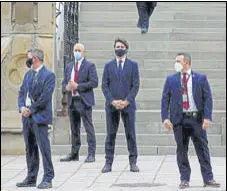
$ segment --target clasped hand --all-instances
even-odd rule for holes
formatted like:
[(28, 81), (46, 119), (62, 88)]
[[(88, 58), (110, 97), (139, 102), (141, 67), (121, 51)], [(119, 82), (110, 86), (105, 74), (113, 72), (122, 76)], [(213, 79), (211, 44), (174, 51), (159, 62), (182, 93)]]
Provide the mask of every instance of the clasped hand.
[(74, 82), (75, 81), (70, 80), (67, 85), (66, 89), (70, 91), (76, 90), (78, 86), (78, 83)]
[(125, 108), (129, 105), (129, 103), (126, 99), (125, 101), (121, 100), (113, 100), (111, 104), (117, 109), (119, 110), (123, 110)]
[(22, 107), (21, 112), (24, 117), (29, 117), (31, 113), (29, 109), (26, 107)]

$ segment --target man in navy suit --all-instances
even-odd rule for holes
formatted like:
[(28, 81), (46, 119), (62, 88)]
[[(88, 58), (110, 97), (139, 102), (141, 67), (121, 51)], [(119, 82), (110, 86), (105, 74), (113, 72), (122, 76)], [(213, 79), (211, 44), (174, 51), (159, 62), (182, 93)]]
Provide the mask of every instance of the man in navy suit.
[(38, 146), (41, 152), (44, 170), (44, 175), (42, 181), (37, 187), (41, 189), (52, 188), (52, 180), (54, 177), (54, 171), (51, 156), (50, 143), (48, 137), (48, 124), (52, 124), (52, 94), (54, 90), (55, 86), (55, 74), (46, 68), (43, 63), (44, 54), (42, 50), (38, 49), (32, 49), (31, 52), (31, 58), (28, 58), (27, 63), (30, 63), (31, 69), (26, 73), (22, 84), (19, 91), (18, 100), (18, 105), (19, 111), (22, 115), (23, 128), (23, 132), (26, 150), (26, 155), (27, 167), (28, 171), (27, 176), (24, 181), (16, 184), (19, 187), (35, 187), (39, 168), (39, 155)]
[(118, 128), (121, 115), (123, 121), (125, 130), (129, 155), (130, 170), (133, 172), (138, 172), (139, 170), (136, 164), (137, 162), (137, 149), (135, 127), (135, 113), (136, 107), (135, 98), (138, 92), (140, 83), (139, 78), (139, 72), (137, 63), (127, 58), (126, 54), (129, 47), (127, 41), (119, 38), (115, 40), (114, 45), (116, 57), (105, 65), (102, 80), (102, 90), (106, 100), (105, 108), (106, 112), (106, 116), (107, 134), (105, 144), (106, 161), (105, 165), (102, 170), (103, 173), (109, 172), (111, 171), (114, 155), (114, 151), (116, 135)]
[(85, 50), (84, 45), (80, 43), (76, 43), (74, 47), (74, 53), (75, 61), (68, 64), (65, 69), (65, 73), (64, 78), (62, 82), (62, 87), (64, 91), (67, 91), (68, 95), (68, 112), (70, 120), (71, 130), (71, 140), (72, 144), (71, 151), (66, 157), (60, 159), (60, 161), (79, 161), (79, 151), (81, 144), (80, 134), (81, 122), (81, 117), (87, 134), (88, 150), (88, 155), (85, 162), (95, 162), (96, 143), (95, 132), (92, 120), (92, 108), (95, 104), (94, 94), (93, 89), (98, 86), (98, 78), (96, 68), (94, 64), (88, 61), (84, 58)]
[(179, 186), (181, 188), (189, 187), (190, 176), (191, 172), (190, 165), (188, 159), (188, 147), (190, 136), (193, 142), (200, 163), (201, 171), (204, 183), (204, 186), (216, 187), (220, 187), (220, 184), (215, 182), (213, 178), (212, 168), (211, 166), (206, 129), (208, 128), (209, 123), (212, 119), (212, 99), (211, 90), (206, 76), (191, 70), (191, 58), (189, 54), (185, 53), (179, 53), (176, 57), (175, 70), (178, 72), (167, 77), (162, 95), (161, 106), (161, 114), (164, 125), (167, 129), (173, 129), (177, 147), (177, 161), (181, 177), (180, 176), (181, 182)]

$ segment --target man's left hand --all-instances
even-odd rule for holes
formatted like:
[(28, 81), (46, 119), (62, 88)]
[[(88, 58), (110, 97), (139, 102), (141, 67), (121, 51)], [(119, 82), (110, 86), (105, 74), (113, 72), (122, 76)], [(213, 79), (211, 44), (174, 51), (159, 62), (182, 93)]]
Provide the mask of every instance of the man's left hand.
[(121, 108), (121, 110), (125, 108), (129, 105), (129, 103), (126, 99), (125, 101), (122, 101), (119, 107), (120, 110)]
[(202, 127), (204, 130), (208, 128), (210, 122), (209, 119), (204, 119)]
[(73, 90), (76, 90), (78, 86), (78, 83), (74, 82), (75, 81), (70, 81), (70, 84)]

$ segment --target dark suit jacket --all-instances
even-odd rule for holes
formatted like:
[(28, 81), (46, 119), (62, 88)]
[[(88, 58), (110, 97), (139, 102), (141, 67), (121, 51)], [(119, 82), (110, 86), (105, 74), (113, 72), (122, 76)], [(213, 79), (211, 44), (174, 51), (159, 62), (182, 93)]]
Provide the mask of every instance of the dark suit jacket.
[(37, 79), (33, 86), (32, 83), (32, 69), (28, 71), (25, 75), (24, 79), (19, 91), (18, 98), (18, 107), (20, 112), (21, 107), (25, 106), (27, 94), (28, 91), (33, 101), (31, 104), (30, 110), (34, 121), (39, 124), (51, 124), (52, 122), (52, 96), (55, 86), (55, 74), (47, 69), (44, 65), (37, 75)]
[[(96, 88), (98, 85), (98, 77), (95, 65), (84, 58), (80, 67), (78, 75), (78, 91), (82, 99), (86, 105), (86, 106), (90, 107), (94, 105), (95, 105), (95, 100), (94, 95), (93, 88)], [(71, 81), (71, 73), (75, 63), (75, 61), (74, 61), (66, 65), (65, 71), (64, 78), (62, 82), (62, 89), (68, 93), (68, 106), (70, 106), (72, 102), (72, 92), (66, 90), (66, 87), (69, 81), (70, 79)]]
[[(181, 77), (180, 73), (175, 73), (175, 74), (168, 76), (165, 83), (164, 88), (162, 95), (161, 106), (161, 111), (162, 121), (163, 121), (168, 118), (169, 112), (170, 110), (170, 119), (173, 124), (174, 125), (179, 123), (182, 119), (183, 110), (182, 101), (182, 94)], [(212, 120), (212, 99), (211, 90), (209, 84), (205, 75), (192, 71), (192, 85), (193, 97), (197, 108), (202, 114), (203, 118), (207, 118), (211, 120)]]
[(127, 58), (126, 57), (124, 65), (123, 72), (122, 88), (120, 88), (120, 82), (119, 77), (117, 71), (117, 63), (116, 59), (114, 59), (109, 62), (105, 64), (105, 66), (102, 79), (102, 90), (104, 95), (106, 99), (106, 109), (115, 109), (111, 104), (112, 101), (117, 99), (128, 100), (130, 104), (129, 105), (124, 111), (135, 110), (136, 108), (135, 98), (138, 92), (140, 83), (138, 65), (137, 63)]

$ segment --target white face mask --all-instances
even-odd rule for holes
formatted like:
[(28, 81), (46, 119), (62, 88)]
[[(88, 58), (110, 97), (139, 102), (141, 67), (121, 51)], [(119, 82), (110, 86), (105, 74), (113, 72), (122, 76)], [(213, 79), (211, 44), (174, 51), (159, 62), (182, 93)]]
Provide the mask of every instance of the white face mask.
[(178, 62), (175, 63), (175, 68), (176, 72), (181, 72), (183, 68), (182, 64)]

